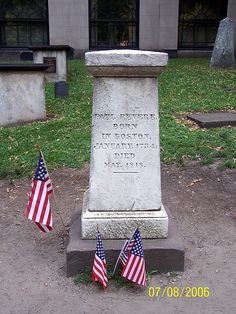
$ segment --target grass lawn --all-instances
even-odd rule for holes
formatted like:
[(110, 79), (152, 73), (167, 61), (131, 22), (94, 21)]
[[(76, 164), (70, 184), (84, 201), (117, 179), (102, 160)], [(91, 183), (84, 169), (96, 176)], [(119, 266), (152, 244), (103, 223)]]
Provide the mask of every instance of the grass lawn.
[[(224, 71), (209, 69), (209, 59), (172, 59), (165, 73), (160, 76), (159, 83), (161, 140), (161, 159), (166, 163), (184, 164), (189, 160), (198, 160), (204, 164), (213, 162), (221, 157), (221, 167), (227, 167), (236, 168), (236, 129), (227, 127), (215, 129), (200, 129), (180, 117), (187, 112), (204, 112), (224, 110), (236, 112), (236, 70)], [(54, 99), (54, 91), (53, 84), (48, 84), (46, 88), (46, 102), (49, 119), (46, 121), (33, 123), (11, 128), (0, 128), (0, 177), (7, 176), (13, 178), (21, 176), (31, 176), (35, 168), (37, 159), (37, 152), (35, 145), (39, 144), (43, 150), (49, 170), (64, 166), (71, 167), (80, 167), (89, 160), (91, 129), (92, 77), (87, 73), (83, 61), (69, 61), (69, 84), (70, 96), (66, 99)]]

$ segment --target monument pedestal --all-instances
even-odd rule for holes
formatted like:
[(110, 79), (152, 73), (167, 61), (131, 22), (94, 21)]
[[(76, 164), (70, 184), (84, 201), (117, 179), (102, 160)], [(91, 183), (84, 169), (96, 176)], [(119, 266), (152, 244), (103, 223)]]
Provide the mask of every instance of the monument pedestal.
[(85, 56), (86, 64), (89, 71), (94, 77), (92, 127), (92, 132), (89, 189), (85, 197), (82, 215), (82, 239), (95, 239), (98, 225), (103, 239), (114, 239), (129, 238), (138, 226), (143, 238), (166, 238), (168, 234), (168, 217), (161, 203), (160, 154), (159, 133), (158, 91), (156, 77), (164, 70), (168, 60), (167, 54), (155, 52), (127, 50), (104, 51), (88, 52)]
[[(143, 244), (145, 255), (146, 270), (150, 272), (155, 270), (168, 272), (169, 271), (184, 271), (184, 255), (185, 257), (183, 241), (176, 226), (174, 219), (169, 214), (169, 219), (168, 238), (164, 239), (143, 239)], [(81, 272), (87, 267), (91, 267), (93, 263), (96, 243), (95, 240), (82, 239), (81, 234), (81, 208), (73, 215), (70, 229), (69, 240), (66, 252), (66, 268), (67, 276), (73, 276)], [(105, 239), (103, 242), (107, 263), (114, 266), (121, 250), (124, 244), (124, 240), (120, 239), (112, 240)]]
[(118, 212), (112, 211), (111, 212), (105, 211), (89, 211), (89, 202), (88, 197), (89, 193), (87, 192), (84, 197), (83, 210), (81, 220), (82, 218), (82, 235), (83, 239), (95, 239), (97, 235), (97, 226), (99, 226), (99, 230), (102, 235), (103, 239), (129, 239), (132, 235), (133, 231), (138, 227), (142, 232), (142, 238), (166, 238), (168, 233), (168, 217), (163, 205), (159, 211), (117, 211)]

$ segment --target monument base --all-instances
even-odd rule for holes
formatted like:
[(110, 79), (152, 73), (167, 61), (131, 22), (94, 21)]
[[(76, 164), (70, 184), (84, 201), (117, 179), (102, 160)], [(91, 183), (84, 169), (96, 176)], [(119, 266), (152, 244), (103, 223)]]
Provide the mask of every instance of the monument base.
[(96, 239), (98, 226), (103, 239), (129, 239), (138, 226), (142, 237), (143, 238), (153, 239), (160, 238), (167, 238), (168, 232), (168, 216), (163, 206), (162, 205), (160, 210), (128, 211), (89, 211), (88, 204), (88, 193), (85, 193), (82, 214), (81, 221), (82, 219), (82, 239)]
[[(170, 215), (168, 238), (166, 239), (143, 239), (144, 252), (145, 256), (146, 268), (148, 272), (155, 270), (164, 271), (184, 271), (184, 257), (185, 255), (183, 242), (181, 238), (174, 222)], [(81, 236), (81, 212), (78, 211), (73, 215), (70, 229), (69, 240), (66, 252), (66, 258), (67, 276), (73, 276), (82, 271), (87, 267), (92, 267), (96, 246), (96, 240), (84, 240)], [(117, 239), (119, 240), (103, 240), (107, 263), (114, 266), (125, 240)]]

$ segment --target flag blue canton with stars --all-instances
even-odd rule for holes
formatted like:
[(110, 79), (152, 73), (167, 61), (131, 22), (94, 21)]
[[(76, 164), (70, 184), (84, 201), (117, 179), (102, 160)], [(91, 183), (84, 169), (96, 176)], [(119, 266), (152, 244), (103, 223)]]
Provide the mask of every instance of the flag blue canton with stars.
[(105, 254), (104, 252), (102, 238), (99, 232), (98, 231), (96, 245), (96, 250), (95, 254), (93, 267), (92, 272), (92, 279), (95, 281), (99, 281), (102, 285), (105, 289), (108, 283), (107, 273), (106, 266)]
[(122, 271), (121, 276), (138, 284), (144, 286), (146, 286), (146, 273), (145, 266), (144, 253), (141, 236), (139, 230), (137, 229), (134, 234), (132, 238), (134, 241), (134, 243), (132, 247), (131, 252), (128, 256), (128, 258)]
[(102, 239), (100, 234), (98, 231), (97, 239), (96, 252), (97, 255), (101, 260), (105, 260), (105, 254), (104, 252)]
[(142, 244), (142, 241), (139, 230), (137, 229), (134, 234), (133, 236), (134, 242), (133, 246), (132, 247), (131, 253), (137, 256), (144, 257), (144, 252)]
[(35, 180), (46, 181), (46, 177), (47, 173), (46, 169), (41, 153), (40, 154), (37, 167), (35, 172), (35, 176), (34, 178)]

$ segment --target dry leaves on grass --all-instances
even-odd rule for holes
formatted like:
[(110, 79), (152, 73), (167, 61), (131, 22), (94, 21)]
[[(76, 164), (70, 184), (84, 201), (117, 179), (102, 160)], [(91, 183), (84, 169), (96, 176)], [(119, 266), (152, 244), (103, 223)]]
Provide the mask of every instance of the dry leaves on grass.
[(187, 118), (186, 119), (186, 115), (189, 113), (181, 113), (181, 116), (180, 114), (176, 115), (175, 114), (175, 119), (178, 125), (179, 124), (184, 125), (184, 126), (189, 128), (190, 131), (194, 131), (199, 129), (199, 128), (198, 124), (191, 120)]
[(224, 147), (220, 146), (212, 148), (216, 151), (223, 151), (224, 149)]

